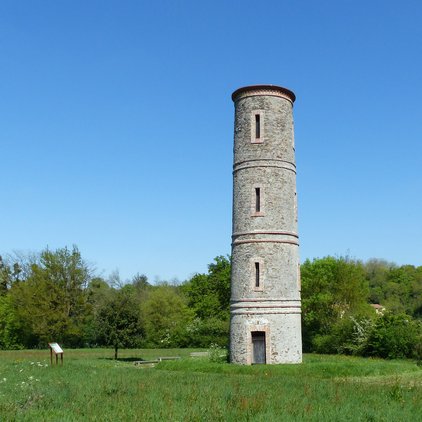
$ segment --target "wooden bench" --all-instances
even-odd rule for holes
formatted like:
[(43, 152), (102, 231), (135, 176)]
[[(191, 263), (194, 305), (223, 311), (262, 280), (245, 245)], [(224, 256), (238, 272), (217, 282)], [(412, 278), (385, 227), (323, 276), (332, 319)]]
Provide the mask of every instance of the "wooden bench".
[(207, 351), (205, 352), (192, 352), (190, 353), (190, 357), (207, 357), (209, 356), (209, 352)]
[(151, 364), (160, 363), (158, 362), (169, 360), (177, 360), (181, 358), (178, 356), (173, 356), (171, 357), (158, 357), (157, 359), (153, 360), (144, 360), (134, 361), (134, 365)]

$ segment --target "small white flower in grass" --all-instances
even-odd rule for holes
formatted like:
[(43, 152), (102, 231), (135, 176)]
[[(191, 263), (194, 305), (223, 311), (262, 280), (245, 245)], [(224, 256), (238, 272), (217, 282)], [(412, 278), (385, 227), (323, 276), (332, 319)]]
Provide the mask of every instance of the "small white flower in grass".
[(36, 363), (34, 362), (32, 362), (29, 364), (33, 365)]
[(35, 379), (36, 382), (39, 382), (41, 380), (39, 379)]
[(3, 378), (3, 382), (6, 382), (7, 380), (7, 378)]
[(32, 376), (31, 376), (27, 379), (32, 380), (35, 378)]
[(23, 370), (24, 369), (20, 369), (19, 372), (22, 372)]

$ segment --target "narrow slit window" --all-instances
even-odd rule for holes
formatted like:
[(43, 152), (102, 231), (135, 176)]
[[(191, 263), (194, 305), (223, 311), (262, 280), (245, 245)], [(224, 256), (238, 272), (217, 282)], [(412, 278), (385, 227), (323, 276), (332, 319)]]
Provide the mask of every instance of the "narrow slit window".
[(261, 137), (261, 129), (260, 114), (255, 114), (255, 137), (258, 141)]
[(260, 188), (255, 188), (255, 212), (258, 213), (261, 211), (261, 197)]
[(260, 287), (260, 266), (259, 262), (255, 262), (255, 287)]

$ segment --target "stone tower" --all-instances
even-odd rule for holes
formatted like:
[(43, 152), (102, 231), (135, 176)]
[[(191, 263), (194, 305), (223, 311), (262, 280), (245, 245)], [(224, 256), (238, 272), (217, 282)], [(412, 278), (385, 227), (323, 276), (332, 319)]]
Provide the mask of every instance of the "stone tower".
[(232, 95), (235, 107), (233, 189), (232, 277), (231, 290), (230, 356), (233, 363), (247, 364), (260, 363), (300, 363), (302, 359), (299, 248), (297, 228), (296, 167), (292, 108), (296, 96), (289, 90), (275, 85), (258, 85), (239, 88)]

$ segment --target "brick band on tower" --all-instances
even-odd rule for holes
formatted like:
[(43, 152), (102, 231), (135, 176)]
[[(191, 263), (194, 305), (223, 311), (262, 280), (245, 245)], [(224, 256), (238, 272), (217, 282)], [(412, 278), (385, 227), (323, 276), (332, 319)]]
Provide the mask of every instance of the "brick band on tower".
[(293, 113), (294, 93), (286, 88), (273, 85), (257, 85), (239, 88), (232, 95), (235, 107), (233, 184), (232, 276), (231, 281), (230, 357), (232, 362), (242, 364), (265, 363), (300, 363), (302, 359), (299, 248), (297, 229), (297, 210), (296, 177)]

